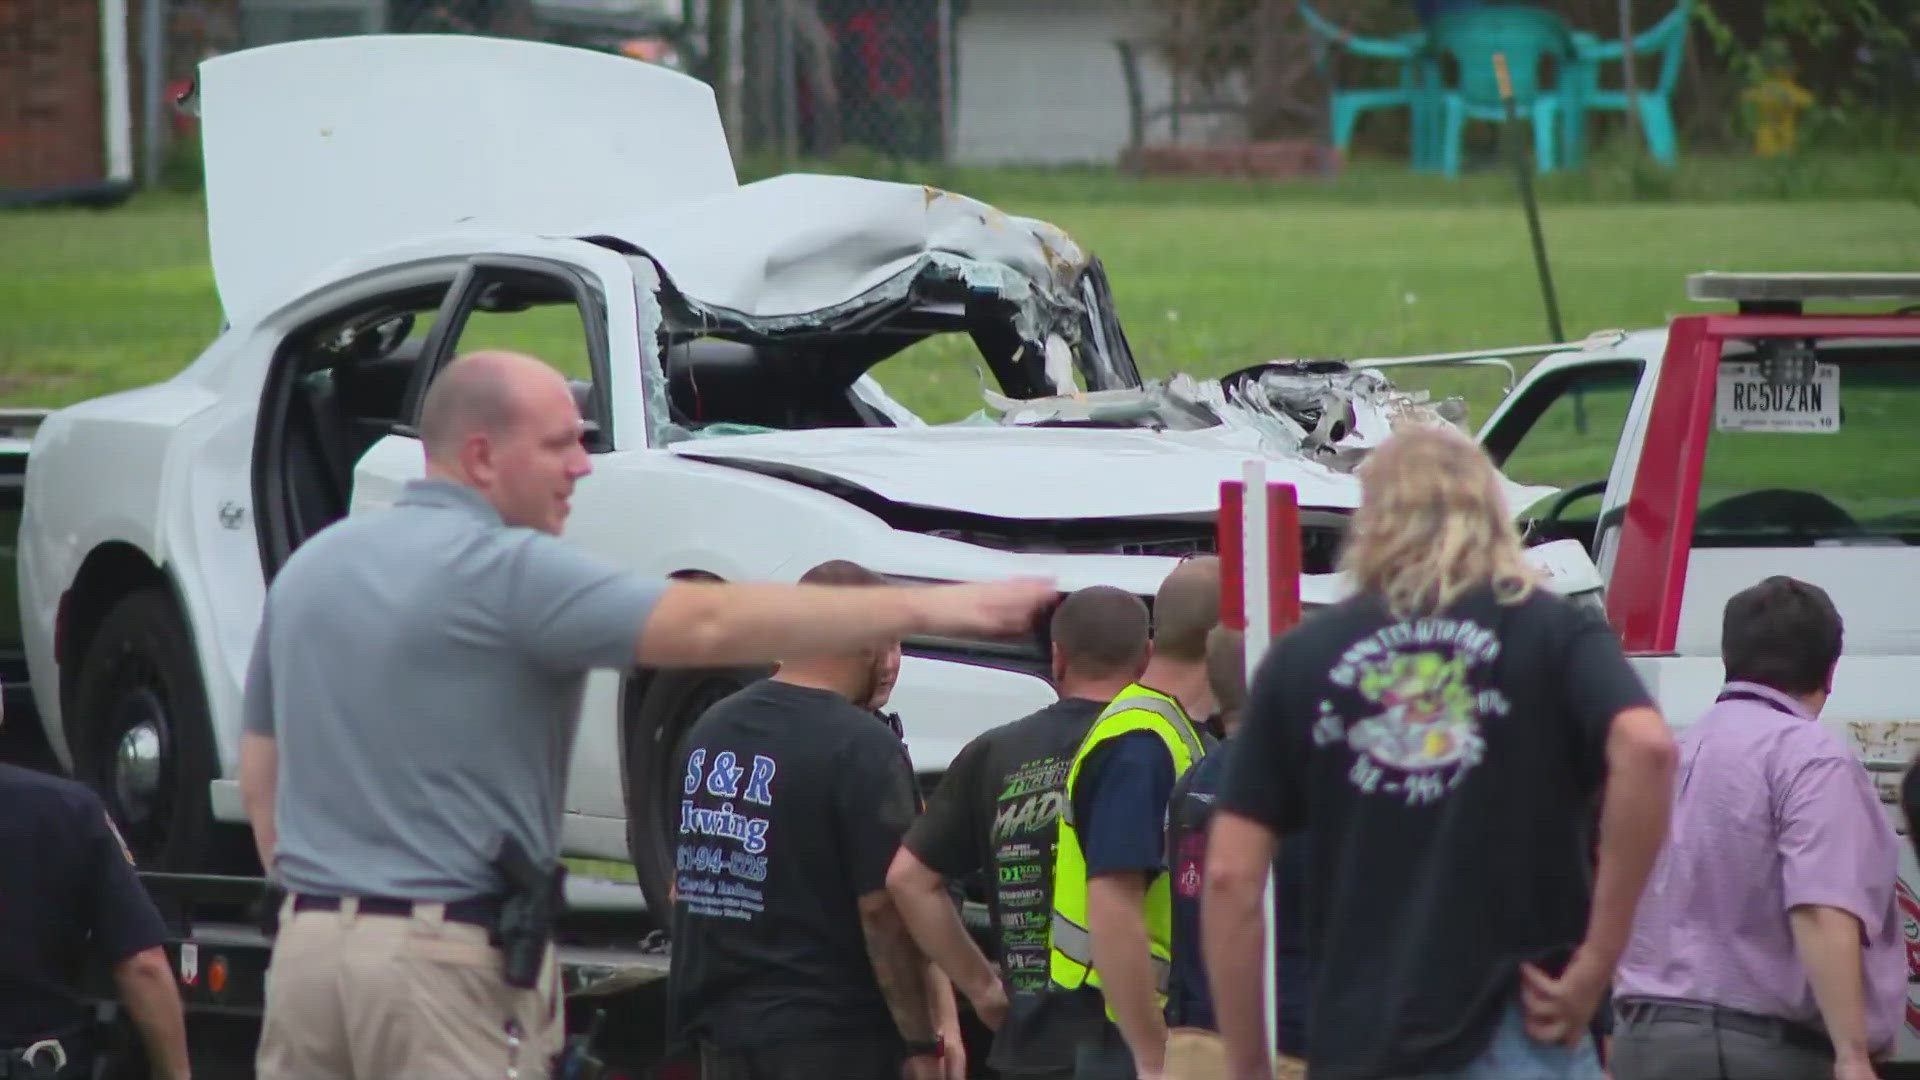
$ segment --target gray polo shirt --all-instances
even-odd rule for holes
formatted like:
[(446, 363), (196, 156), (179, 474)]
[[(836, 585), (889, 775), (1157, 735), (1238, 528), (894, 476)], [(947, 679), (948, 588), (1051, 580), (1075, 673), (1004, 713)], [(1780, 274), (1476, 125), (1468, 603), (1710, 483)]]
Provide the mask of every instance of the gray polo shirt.
[(631, 667), (640, 630), (664, 587), (537, 530), (507, 527), (480, 494), (458, 484), (432, 480), (411, 482), (393, 508), (346, 518), (314, 536), (291, 556), (269, 589), (244, 692), (245, 729), (277, 739), (278, 764), (276, 867), (279, 879), (290, 891), (448, 900), (496, 891), (501, 885), (491, 865), (503, 836), (516, 834), (536, 858), (557, 857), (567, 771), (587, 670)]

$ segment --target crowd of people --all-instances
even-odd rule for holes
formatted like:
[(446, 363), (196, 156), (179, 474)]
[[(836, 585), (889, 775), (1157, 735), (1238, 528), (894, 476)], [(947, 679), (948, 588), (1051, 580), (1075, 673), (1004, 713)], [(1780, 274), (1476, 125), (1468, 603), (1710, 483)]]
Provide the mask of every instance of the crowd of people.
[[(1545, 590), (1529, 566), (1493, 465), (1473, 441), (1447, 425), (1409, 426), (1369, 454), (1341, 562), (1353, 592), (1276, 639), (1249, 674), (1241, 634), (1220, 624), (1221, 563), (1210, 555), (1181, 560), (1147, 601), (1109, 586), (1058, 594), (1046, 580), (899, 588), (854, 562), (833, 559), (788, 585), (647, 581), (559, 541), (573, 485), (590, 469), (566, 381), (532, 357), (487, 352), (457, 359), (430, 387), (420, 427), (428, 468), (389, 511), (352, 516), (302, 545), (272, 584), (246, 683), (240, 784), (262, 863), (283, 889), (257, 1065), (262, 1078), (547, 1076), (561, 1043), (562, 1009), (553, 950), (536, 924), (528, 964), (515, 940), (542, 887), (502, 867), (555, 863), (573, 726), (589, 670), (773, 663), (773, 673), (708, 708), (678, 747), (667, 1034), (709, 1080), (955, 1080), (974, 1075), (1065, 1080), (1335, 1078), (1872, 1078), (1900, 1029), (1908, 976), (1894, 893), (1900, 845), (1861, 762), (1819, 718), (1842, 651), (1843, 620), (1821, 588), (1782, 576), (1758, 581), (1725, 605), (1719, 700), (1676, 738), (1600, 613)], [(884, 716), (907, 634), (1014, 635), (1044, 626), (1056, 702), (971, 740), (923, 801), (900, 730)], [(140, 1011), (167, 1075), (187, 1075), (176, 1000)], [(135, 913), (107, 941), (142, 991), (155, 929)], [(991, 1031), (984, 1061), (969, 1061), (961, 1002)], [(111, 851), (94, 801), (76, 845)], [(969, 929), (960, 899), (978, 886), (989, 925)]]

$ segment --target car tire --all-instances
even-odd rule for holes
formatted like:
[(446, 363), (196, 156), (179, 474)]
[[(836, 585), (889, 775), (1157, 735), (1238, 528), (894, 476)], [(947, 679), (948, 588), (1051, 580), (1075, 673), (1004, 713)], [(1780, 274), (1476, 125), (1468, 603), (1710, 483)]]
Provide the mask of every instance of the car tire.
[(646, 683), (643, 691), (630, 699), (626, 709), (624, 739), (624, 780), (629, 854), (648, 907), (662, 930), (667, 929), (671, 907), (670, 888), (675, 876), (673, 838), (680, 788), (676, 772), (682, 738), (709, 706), (772, 673), (772, 667), (679, 669), (657, 671)]
[(92, 787), (104, 801), (137, 863), (144, 869), (184, 871), (202, 868), (208, 856), (212, 830), (209, 788), (216, 766), (207, 701), (188, 630), (172, 599), (160, 589), (145, 589), (125, 596), (110, 609), (87, 648), (70, 698), (76, 778)]

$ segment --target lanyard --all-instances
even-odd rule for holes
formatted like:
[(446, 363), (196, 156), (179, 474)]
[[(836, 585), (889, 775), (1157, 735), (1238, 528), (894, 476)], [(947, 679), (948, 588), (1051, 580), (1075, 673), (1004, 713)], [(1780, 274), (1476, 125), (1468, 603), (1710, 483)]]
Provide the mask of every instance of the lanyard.
[(1804, 719), (1801, 715), (1771, 697), (1746, 690), (1728, 690), (1722, 692), (1716, 699), (1716, 703), (1728, 701), (1746, 701), (1760, 704), (1774, 711), (1799, 719)]

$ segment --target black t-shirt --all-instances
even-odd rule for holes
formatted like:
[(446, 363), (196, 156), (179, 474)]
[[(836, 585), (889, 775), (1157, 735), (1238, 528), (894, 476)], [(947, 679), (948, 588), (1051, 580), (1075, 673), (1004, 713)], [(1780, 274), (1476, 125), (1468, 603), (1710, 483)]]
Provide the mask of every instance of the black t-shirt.
[(1076, 749), (1106, 703), (1069, 697), (975, 738), (956, 755), (922, 816), (908, 832), (904, 843), (924, 865), (952, 880), (986, 869), (988, 902), (1003, 975), (1010, 991), (1042, 991), (1048, 985), (1048, 933), (1057, 820), (1065, 804), (1064, 783)]
[(917, 808), (917, 791), (905, 748), (883, 722), (836, 694), (768, 679), (749, 686), (712, 706), (689, 731), (680, 754), (673, 957), (668, 989), (671, 1029), (677, 1041), (702, 1039), (727, 1049), (746, 1051), (795, 1042), (847, 1038), (900, 1039), (874, 975), (857, 907), (858, 897), (884, 889), (887, 869)]
[(1543, 591), (1503, 607), (1483, 588), (1436, 616), (1395, 623), (1372, 596), (1355, 597), (1318, 613), (1278, 641), (1258, 667), (1219, 805), (1286, 836), (1311, 825), (1314, 851), (1307, 910), (1315, 987), (1310, 1024), (1310, 1070), (1316, 1078), (1370, 1078), (1459, 1068), (1480, 1054), (1517, 986), (1522, 961), (1558, 965), (1584, 936), (1590, 896), (1590, 806), (1604, 778), (1606, 737), (1614, 715), (1650, 700), (1602, 616)]
[(1050, 994), (1048, 935), (1058, 820), (1065, 806), (1065, 780), (1076, 751), (1107, 702), (1067, 697), (1021, 719), (980, 734), (960, 751), (903, 843), (922, 863), (952, 881), (984, 870), (996, 954), (1010, 998), (1010, 1009), (993, 1042), (988, 1064), (1007, 1076), (1026, 1072), (1071, 1071), (1080, 1018)]
[(0, 1046), (20, 1046), (90, 1019), (91, 1011), (71, 989), (92, 961), (109, 967), (164, 943), (166, 932), (161, 917), (138, 878), (133, 860), (97, 795), (81, 784), (10, 765), (0, 765), (0, 852), (4, 852), (5, 873), (0, 875)]

